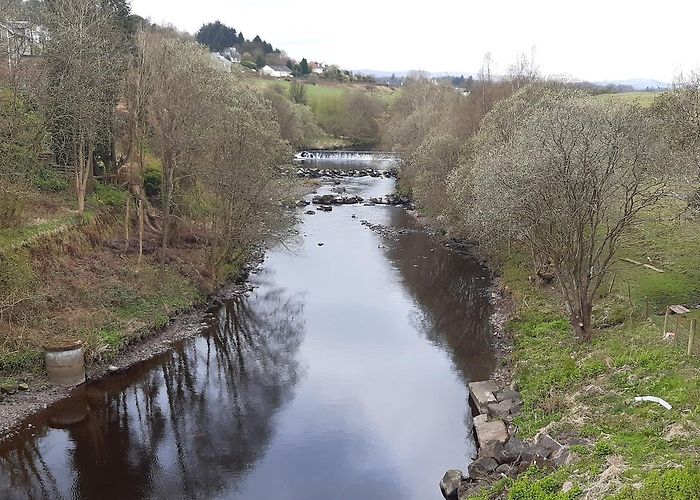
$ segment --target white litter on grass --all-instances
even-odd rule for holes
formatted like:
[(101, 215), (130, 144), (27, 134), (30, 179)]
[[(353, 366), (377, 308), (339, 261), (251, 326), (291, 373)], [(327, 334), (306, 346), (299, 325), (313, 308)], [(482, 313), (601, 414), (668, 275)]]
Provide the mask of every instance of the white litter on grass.
[(639, 402), (643, 401), (654, 402), (662, 406), (668, 410), (672, 409), (672, 407), (669, 403), (662, 399), (654, 396), (644, 396), (642, 397), (635, 397), (635, 402)]

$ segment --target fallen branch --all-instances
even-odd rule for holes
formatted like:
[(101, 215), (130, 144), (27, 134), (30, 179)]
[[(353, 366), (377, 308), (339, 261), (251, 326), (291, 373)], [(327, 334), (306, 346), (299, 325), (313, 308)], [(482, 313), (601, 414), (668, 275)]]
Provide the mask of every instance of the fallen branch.
[(621, 260), (638, 266), (642, 266), (650, 269), (660, 273), (664, 273), (665, 271), (649, 264), (642, 263), (638, 261), (628, 258), (622, 258)]

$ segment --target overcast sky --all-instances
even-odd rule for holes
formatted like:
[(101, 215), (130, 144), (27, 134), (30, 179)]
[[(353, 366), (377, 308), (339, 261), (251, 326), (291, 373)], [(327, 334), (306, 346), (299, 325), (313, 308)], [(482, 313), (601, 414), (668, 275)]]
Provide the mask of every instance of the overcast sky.
[(623, 0), (479, 0), (437, 0), (414, 2), (407, 0), (353, 0), (346, 2), (327, 0), (132, 0), (132, 11), (157, 23), (168, 23), (193, 34), (205, 22), (219, 20), (252, 38), (257, 34), (293, 57), (339, 64), (345, 68), (395, 71), (416, 69), (435, 72), (443, 71), (477, 73), (485, 52), (491, 52), (497, 69), (503, 72), (518, 54), (535, 48), (536, 60), (542, 73), (591, 80), (651, 78), (669, 82), (678, 71), (696, 68), (700, 62), (700, 45), (698, 38), (699, 2), (692, 0), (635, 1)]

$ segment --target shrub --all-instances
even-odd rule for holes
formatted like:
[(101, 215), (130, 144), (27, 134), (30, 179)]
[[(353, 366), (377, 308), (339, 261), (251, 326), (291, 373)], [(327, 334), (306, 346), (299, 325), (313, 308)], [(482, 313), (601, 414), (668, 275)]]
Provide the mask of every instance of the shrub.
[(13, 228), (19, 226), (22, 220), (22, 215), (24, 208), (24, 203), (20, 194), (11, 189), (0, 189), (0, 229)]
[(66, 191), (68, 187), (68, 182), (65, 176), (54, 169), (47, 167), (43, 167), (38, 170), (33, 182), (34, 186), (43, 191), (52, 192), (59, 192)]
[(101, 183), (98, 182), (95, 186), (93, 198), (98, 204), (105, 205), (114, 208), (116, 208), (124, 206), (126, 202), (126, 193), (116, 187)]
[(160, 202), (162, 177), (162, 172), (159, 168), (149, 167), (145, 169), (143, 177), (144, 179), (144, 190), (146, 195), (152, 203)]
[(12, 183), (26, 180), (29, 173), (36, 168), (38, 156), (44, 135), (44, 128), (39, 116), (25, 101), (9, 90), (0, 88), (0, 180)]

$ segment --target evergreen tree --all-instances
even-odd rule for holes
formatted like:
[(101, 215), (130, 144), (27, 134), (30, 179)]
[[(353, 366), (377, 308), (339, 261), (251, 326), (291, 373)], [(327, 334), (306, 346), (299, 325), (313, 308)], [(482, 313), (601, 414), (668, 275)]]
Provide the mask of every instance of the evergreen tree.
[(306, 75), (310, 74), (310, 70), (307, 59), (303, 58), (299, 64), (299, 67), (301, 74)]
[(219, 52), (226, 48), (230, 47), (236, 44), (238, 40), (238, 36), (235, 29), (229, 27), (218, 21), (212, 23), (208, 23), (202, 26), (195, 36), (196, 40), (201, 44), (206, 45), (212, 52)]

